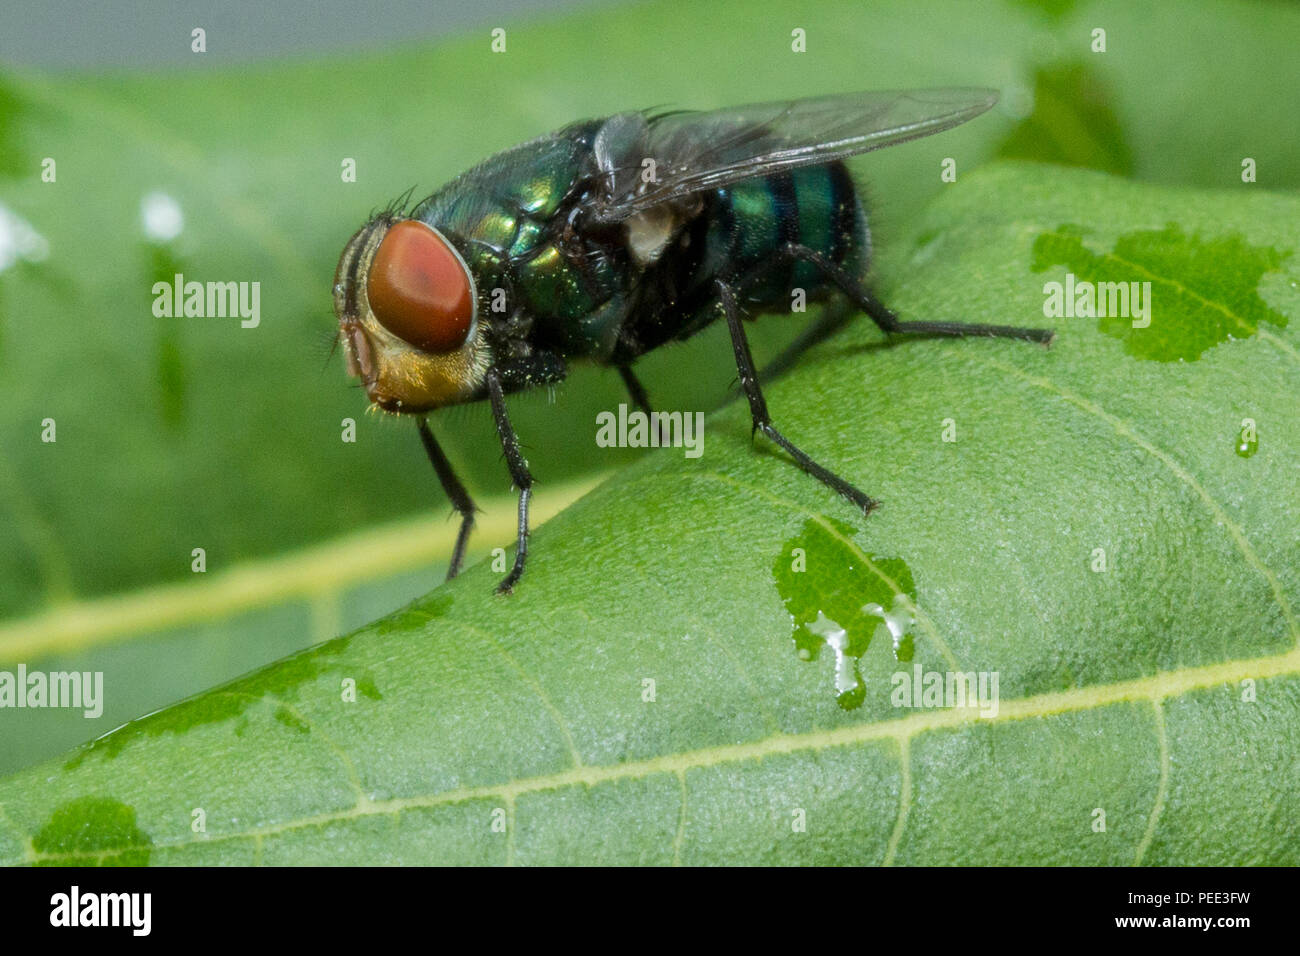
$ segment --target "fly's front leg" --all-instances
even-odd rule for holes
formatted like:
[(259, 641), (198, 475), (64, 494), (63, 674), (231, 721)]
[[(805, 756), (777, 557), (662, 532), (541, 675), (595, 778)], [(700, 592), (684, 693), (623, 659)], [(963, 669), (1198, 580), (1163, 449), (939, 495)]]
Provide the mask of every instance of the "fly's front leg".
[(809, 262), (816, 267), (833, 282), (886, 333), (963, 337), (980, 336), (1012, 338), (1049, 345), (1055, 334), (1053, 330), (985, 324), (926, 321), (903, 321), (870, 292), (861, 281), (815, 250), (801, 244), (791, 243), (781, 248), (780, 254), (783, 258)]
[(740, 383), (750, 406), (753, 431), (761, 431), (790, 455), (798, 466), (850, 501), (867, 514), (876, 507), (876, 502), (857, 488), (818, 463), (788, 440), (772, 423), (760, 386), (732, 286), (718, 279), (717, 286), (731, 336)]
[(486, 381), (493, 415), (512, 480), (519, 490), (517, 548), (514, 564), (511, 570), (496, 588), (498, 593), (510, 593), (522, 574), (525, 566), (529, 530), (528, 523), (528, 508), (533, 480), (519, 446), (518, 438), (509, 420), (500, 379), (495, 368), (487, 373)]
[(476, 507), (433, 435), (425, 418), (421, 417), (417, 421), (417, 427), (426, 453), (452, 505), (462, 519), (446, 577), (447, 581), (454, 578), (460, 571), (474, 521), (473, 517)]

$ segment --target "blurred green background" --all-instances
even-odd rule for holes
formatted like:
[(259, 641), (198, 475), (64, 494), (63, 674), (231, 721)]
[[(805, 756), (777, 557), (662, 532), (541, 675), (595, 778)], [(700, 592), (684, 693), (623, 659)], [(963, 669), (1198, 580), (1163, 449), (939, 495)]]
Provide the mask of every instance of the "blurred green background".
[[(869, 88), (983, 84), (1003, 91), (998, 108), (968, 126), (854, 161), (872, 205), (881, 289), (891, 285), (891, 243), (940, 187), (940, 160), (956, 157), (959, 174), (998, 154), (1094, 168), (1142, 181), (1241, 188), (1242, 158), (1255, 159), (1262, 189), (1300, 188), (1300, 126), (1295, 121), (1300, 10), (1283, 2), (828, 2), (723, 1), (586, 6), (463, 22), (429, 13), (427, 30), (303, 40), (278, 53), (249, 40), (257, 31), (218, 11), (202, 55), (189, 53), (191, 29), (206, 22), (197, 10), (137, 11), (151, 27), (87, 49), (93, 69), (52, 73), (13, 53), (0, 69), (0, 498), (0, 668), (103, 670), (107, 698), (103, 717), (91, 722), (76, 711), (0, 711), (0, 772), (27, 765), (144, 713), (385, 613), (436, 585), (454, 524), (409, 424), (369, 414), (331, 349), (330, 281), (341, 245), (370, 212), (411, 187), (420, 196), (488, 154), (578, 118), (645, 106), (700, 108)], [(595, 414), (625, 399), (617, 376), (581, 368), (558, 390), (514, 399), (511, 412), (540, 485), (560, 503), (640, 452), (592, 447)], [(440, 412), (432, 423), (490, 518), (475, 540), (476, 554), (509, 543), (510, 486), (485, 408)], [(721, 329), (645, 360), (641, 376), (661, 406), (708, 410), (726, 399), (735, 373)], [(175, 270), (189, 278), (261, 282), (261, 326), (242, 330), (237, 319), (155, 319), (151, 284)], [(152, 193), (171, 197), (185, 218), (178, 238), (159, 246), (143, 234), (141, 204)], [(770, 321), (754, 328), (760, 361), (796, 335), (802, 323)], [(25, 45), (66, 50), (68, 38), (51, 27)], [(489, 29), (506, 28), (507, 52), (491, 52)], [(206, 549), (207, 573), (191, 573), (191, 549)], [(340, 441), (342, 419), (357, 420), (357, 442)], [(343, 159), (356, 159), (358, 182), (341, 181)], [(41, 442), (43, 419), (57, 422), (57, 442)], [(806, 31), (807, 52), (791, 51), (792, 30)], [(56, 160), (57, 181), (41, 181), (46, 157)], [(298, 20), (312, 18), (309, 4), (292, 4)], [(1105, 30), (1105, 52), (1094, 52), (1095, 30)]]

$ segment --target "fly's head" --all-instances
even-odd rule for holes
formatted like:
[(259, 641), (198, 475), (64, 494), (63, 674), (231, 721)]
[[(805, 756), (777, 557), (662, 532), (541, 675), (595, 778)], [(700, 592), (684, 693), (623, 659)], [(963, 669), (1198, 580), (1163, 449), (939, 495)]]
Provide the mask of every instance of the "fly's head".
[(333, 297), (349, 374), (360, 379), (370, 401), (379, 408), (392, 413), (418, 413), (467, 400), (480, 389), (490, 362), (490, 352), (478, 314), (478, 300), (474, 276), (458, 250), (442, 233), (421, 221), (384, 215), (368, 222), (346, 243), (335, 275)]

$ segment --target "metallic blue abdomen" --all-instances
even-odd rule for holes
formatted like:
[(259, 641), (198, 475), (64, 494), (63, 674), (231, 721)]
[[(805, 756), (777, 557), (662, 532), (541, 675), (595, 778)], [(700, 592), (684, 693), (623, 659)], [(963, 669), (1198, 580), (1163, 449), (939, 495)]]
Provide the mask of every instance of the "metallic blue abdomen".
[(772, 265), (742, 291), (744, 300), (783, 311), (789, 308), (794, 288), (803, 289), (810, 299), (829, 289), (828, 281), (812, 262), (771, 263), (773, 254), (789, 242), (807, 246), (857, 277), (865, 269), (869, 255), (869, 236), (866, 220), (853, 183), (842, 163), (812, 167), (743, 182), (716, 192), (706, 238), (707, 252), (700, 272), (710, 278), (735, 278), (767, 263)]

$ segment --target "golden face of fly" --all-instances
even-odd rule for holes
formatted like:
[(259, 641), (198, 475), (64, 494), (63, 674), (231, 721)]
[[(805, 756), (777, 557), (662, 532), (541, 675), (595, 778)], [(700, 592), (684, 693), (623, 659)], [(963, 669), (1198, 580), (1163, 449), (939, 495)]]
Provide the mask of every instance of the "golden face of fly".
[(480, 390), (491, 356), (478, 317), (477, 291), (472, 273), (455, 247), (438, 231), (418, 220), (380, 218), (362, 227), (345, 245), (334, 280), (333, 297), (350, 374), (360, 379), (370, 401), (379, 408), (392, 413), (419, 413), (470, 399)]

